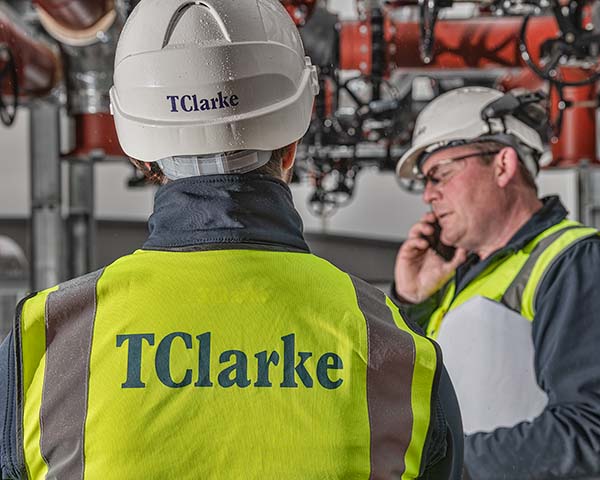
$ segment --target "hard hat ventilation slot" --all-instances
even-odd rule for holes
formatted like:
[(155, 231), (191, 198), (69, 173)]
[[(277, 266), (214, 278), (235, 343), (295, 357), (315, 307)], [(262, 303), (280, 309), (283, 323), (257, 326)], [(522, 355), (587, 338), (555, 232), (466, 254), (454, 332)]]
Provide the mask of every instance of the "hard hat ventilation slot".
[(170, 44), (174, 33), (178, 25), (187, 12), (192, 8), (197, 7), (207, 11), (227, 42), (231, 42), (231, 39), (224, 22), (216, 10), (210, 5), (201, 1), (190, 1), (180, 6), (173, 15), (168, 25), (162, 45), (163, 48)]

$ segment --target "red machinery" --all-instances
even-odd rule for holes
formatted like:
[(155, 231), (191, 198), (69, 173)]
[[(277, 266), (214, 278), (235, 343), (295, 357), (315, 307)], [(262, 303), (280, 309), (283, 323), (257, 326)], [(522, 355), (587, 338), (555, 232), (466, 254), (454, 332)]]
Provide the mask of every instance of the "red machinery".
[[(13, 12), (3, 8), (0, 12), (0, 45), (4, 45), (6, 49), (5, 59), (0, 57), (0, 70), (4, 70), (12, 57), (18, 80), (18, 95), (25, 97), (39, 97), (48, 95), (61, 79), (60, 70), (62, 66), (58, 49), (53, 49), (48, 41), (42, 39)], [(99, 28), (106, 26), (97, 24), (113, 10), (113, 0), (37, 0), (38, 12), (43, 23), (67, 36), (80, 39), (84, 34), (96, 36)], [(2, 86), (2, 95), (13, 96), (15, 89), (12, 78), (8, 77)]]
[(60, 28), (67, 32), (71, 32), (75, 35), (79, 35), (83, 32), (94, 27), (99, 21), (113, 10), (115, 3), (111, 0), (34, 0), (34, 3), (38, 8), (42, 15), (46, 15), (48, 20)]
[(11, 124), (14, 119), (18, 97), (30, 97), (47, 95), (60, 79), (60, 58), (48, 43), (38, 39), (33, 35), (31, 30), (16, 17), (8, 12), (0, 9), (0, 92), (3, 98), (9, 99), (11, 103), (8, 107), (4, 103), (4, 99), (0, 100), (2, 118), (5, 123)]
[[(117, 18), (117, 14), (114, 0), (33, 0), (42, 24), (48, 33), (62, 44), (69, 56), (70, 64), (80, 68), (76, 75), (67, 76), (67, 88), (75, 90), (107, 90), (111, 84), (114, 42), (103, 49), (98, 40), (98, 35), (103, 35), (113, 27)], [(109, 156), (125, 156), (118, 141), (114, 124), (108, 110), (107, 92), (99, 92), (97, 99), (90, 104), (84, 92), (82, 101), (71, 100), (71, 113), (75, 120), (76, 135), (74, 148), (68, 155), (72, 157), (86, 157), (100, 153)], [(101, 83), (85, 84), (77, 84), (77, 79), (94, 73), (98, 77), (102, 76), (102, 70), (109, 78)], [(85, 56), (90, 57), (97, 56), (99, 65), (94, 72), (89, 72), (89, 59), (84, 66), (78, 59)]]
[[(417, 14), (417, 1), (383, 1), (384, 8), (364, 8), (365, 1), (358, 0), (364, 15), (360, 21), (338, 22), (339, 45), (336, 49), (337, 64), (328, 66), (330, 71), (358, 70), (363, 75), (372, 78), (376, 86), (381, 86), (397, 71), (415, 70), (426, 76), (431, 73), (457, 71), (456, 75), (500, 69), (506, 70), (504, 78), (499, 80), (499, 85), (507, 87), (544, 85), (543, 80), (531, 74), (522, 50), (523, 16), (489, 16), (490, 7), (500, 2), (488, 0), (475, 17), (463, 20), (437, 20), (439, 9), (453, 3), (449, 0), (424, 2), (432, 11), (420, 9), (421, 21), (398, 19), (397, 11), (412, 7)], [(560, 123), (561, 132), (552, 145), (555, 165), (575, 164), (584, 158), (596, 163), (595, 127), (596, 95), (595, 82), (582, 84), (596, 72), (583, 64), (583, 60), (568, 66), (555, 64), (554, 75), (568, 82), (561, 89), (551, 88), (552, 113), (555, 123)], [(47, 95), (60, 79), (60, 55), (45, 42), (34, 40), (16, 18), (10, 18), (0, 12), (0, 43), (5, 53), (0, 52), (3, 97)], [(115, 20), (114, 0), (34, 0), (43, 26), (59, 42), (71, 48), (86, 45), (97, 40), (96, 35), (106, 30)], [(78, 128), (76, 154), (85, 155), (96, 150), (102, 150), (110, 155), (123, 155), (116, 138), (112, 121), (106, 110), (76, 112)], [(569, 30), (565, 19), (547, 8), (544, 16), (533, 16), (529, 22), (525, 41), (531, 62), (538, 66), (547, 43), (558, 36), (575, 44), (587, 27), (583, 26), (577, 31)], [(317, 0), (280, 0), (298, 25), (306, 23), (315, 10)], [(589, 7), (578, 11), (579, 17), (589, 18)], [(11, 60), (14, 64), (13, 76), (6, 73)], [(566, 3), (555, 0), (556, 6), (564, 10)], [(331, 91), (331, 82), (327, 82), (327, 91)], [(372, 99), (380, 100), (377, 91)]]
[[(383, 169), (393, 169), (399, 157), (409, 145), (415, 118), (426, 100), (461, 85), (484, 85), (506, 90), (521, 88), (544, 91), (548, 125), (535, 124), (553, 152), (546, 166), (568, 166), (583, 163), (598, 164), (596, 124), (598, 103), (597, 90), (600, 37), (591, 23), (592, 18), (600, 19), (600, 2), (585, 0), (483, 0), (468, 2), (461, 0), (357, 0), (358, 20), (337, 22), (333, 54), (324, 54), (313, 36), (322, 36), (329, 21), (318, 8), (302, 31), (308, 52), (321, 67), (322, 93), (317, 101), (315, 120), (304, 141), (307, 172), (313, 180), (315, 190), (310, 204), (317, 215), (325, 215), (346, 201), (352, 195), (356, 177), (363, 165), (377, 165)], [(460, 3), (472, 7), (469, 13), (457, 18), (440, 19), (440, 11)], [(431, 96), (413, 100), (411, 81), (429, 79)], [(348, 113), (348, 102), (354, 109), (354, 114)], [(411, 190), (417, 186), (411, 183), (406, 185)]]
[[(519, 17), (484, 17), (466, 20), (440, 21), (436, 27), (434, 57), (430, 63), (425, 62), (419, 52), (420, 40), (419, 22), (385, 19), (383, 36), (386, 46), (385, 76), (397, 69), (418, 69), (424, 73), (443, 70), (474, 70), (501, 68), (512, 69), (498, 83), (501, 88), (540, 88), (544, 85), (542, 80), (530, 70), (523, 60), (519, 48), (519, 40), (523, 19)], [(583, 159), (596, 163), (596, 113), (597, 105), (595, 84), (565, 87), (564, 95), (571, 104), (562, 114), (562, 133), (552, 141), (553, 165), (571, 165), (579, 163)], [(373, 56), (373, 37), (370, 19), (343, 23), (340, 30), (340, 67), (344, 70), (358, 70), (365, 75), (372, 74)], [(548, 39), (556, 36), (559, 32), (555, 18), (550, 16), (532, 18), (527, 33), (527, 43), (532, 62), (539, 63), (542, 46)], [(590, 77), (593, 73), (577, 67), (560, 66), (560, 70), (566, 79), (583, 80)], [(552, 97), (552, 118), (558, 118), (560, 101), (555, 91)]]
[[(357, 173), (366, 163), (392, 170), (400, 154), (408, 147), (416, 114), (431, 97), (465, 83), (512, 88), (523, 87), (548, 90), (554, 165), (573, 165), (585, 160), (596, 163), (597, 62), (600, 39), (589, 27), (590, 0), (474, 0), (475, 7), (467, 19), (453, 20), (438, 18), (440, 10), (462, 0), (357, 0), (359, 21), (342, 21), (319, 5), (317, 0), (281, 0), (303, 35), (307, 51), (321, 70), (321, 94), (316, 101), (314, 120), (299, 152), (299, 169), (306, 168), (313, 177), (315, 188), (311, 203), (319, 214), (326, 214), (352, 195)], [(25, 25), (21, 18), (32, 18), (29, 2), (17, 3), (27, 15), (12, 14), (7, 2), (0, 2), (0, 120), (9, 125), (14, 120), (17, 102), (39, 97), (49, 99), (31, 108), (32, 142), (31, 167), (32, 173), (32, 284), (35, 290), (45, 288), (69, 277), (80, 275), (94, 268), (93, 162), (107, 156), (124, 157), (108, 109), (108, 91), (112, 82), (114, 48), (126, 14), (139, 0), (33, 0), (40, 23), (47, 35)], [(73, 149), (67, 154), (69, 170), (69, 207), (66, 228), (61, 209), (61, 162), (58, 141), (58, 106), (67, 108), (76, 126)], [(413, 85), (424, 78), (431, 91), (428, 97), (413, 95)], [(65, 230), (71, 254), (67, 270), (61, 239)]]
[[(467, 71), (482, 71), (488, 69), (508, 69), (503, 78), (499, 79), (498, 86), (506, 89), (519, 87), (533, 89), (545, 87), (544, 80), (531, 70), (523, 58), (523, 53), (520, 48), (523, 18), (514, 16), (500, 17), (483, 16), (465, 20), (439, 21), (435, 28), (435, 40), (430, 61), (426, 61), (421, 53), (422, 35), (419, 22), (395, 20), (388, 9), (383, 21), (384, 61), (378, 68), (385, 78), (398, 69), (416, 70), (427, 76), (428, 72), (457, 70), (457, 76)], [(596, 157), (596, 122), (597, 96), (595, 81), (589, 84), (563, 87), (562, 100), (556, 90), (552, 89), (550, 112), (555, 123), (560, 116), (561, 132), (552, 138), (553, 165), (569, 165), (576, 164), (585, 159), (593, 163), (599, 163)], [(361, 21), (343, 22), (340, 27), (340, 69), (345, 70), (357, 70), (367, 76), (373, 74), (374, 40), (372, 17)], [(560, 32), (555, 16), (531, 17), (527, 30), (526, 42), (531, 62), (540, 64), (542, 48), (548, 40), (556, 37)], [(557, 76), (567, 81), (585, 81), (596, 73), (588, 67), (557, 65)], [(411, 2), (400, 2), (405, 5)]]
[[(0, 76), (3, 98), (11, 101), (11, 107), (0, 108), (0, 112), (11, 124), (15, 113), (17, 98), (47, 97), (60, 82), (65, 80), (63, 73), (68, 77), (70, 65), (74, 63), (67, 53), (73, 58), (86, 48), (94, 48), (93, 45), (99, 43), (98, 35), (104, 34), (115, 22), (117, 15), (113, 0), (35, 0), (35, 4), (39, 18), (47, 33), (59, 42), (55, 47), (47, 40), (37, 35), (12, 12), (5, 8), (0, 11)], [(76, 136), (75, 146), (69, 156), (85, 157), (92, 153), (101, 151), (110, 156), (125, 156), (116, 137), (116, 131), (106, 103), (105, 108), (81, 109), (72, 112), (75, 120)], [(112, 63), (112, 53), (110, 52), (109, 62)], [(106, 73), (112, 78), (112, 70)], [(62, 70), (66, 62), (67, 70)], [(107, 92), (99, 94), (107, 97)]]

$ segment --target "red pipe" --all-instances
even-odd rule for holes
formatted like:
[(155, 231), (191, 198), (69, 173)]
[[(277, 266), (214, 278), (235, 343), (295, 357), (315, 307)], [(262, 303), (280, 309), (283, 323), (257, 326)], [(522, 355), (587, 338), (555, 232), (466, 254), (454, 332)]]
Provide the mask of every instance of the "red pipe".
[[(114, 0), (34, 0), (42, 23), (48, 33), (60, 42), (71, 46), (82, 47), (94, 44), (97, 40), (97, 33), (110, 28), (116, 17)], [(76, 127), (76, 146), (73, 152), (69, 152), (69, 156), (87, 156), (96, 151), (101, 151), (110, 156), (125, 156), (117, 139), (113, 118), (108, 114), (100, 113), (96, 114), (83, 114), (75, 115)]]
[(75, 116), (76, 124), (76, 148), (66, 156), (86, 157), (95, 151), (103, 151), (105, 155), (126, 157), (127, 156), (123, 151), (118, 140), (113, 117), (109, 114), (97, 113), (99, 114), (81, 114)]
[(69, 30), (84, 30), (92, 27), (110, 11), (113, 9), (113, 0), (34, 0), (34, 4), (45, 11), (49, 15), (62, 27)]
[[(593, 83), (589, 85), (576, 87), (564, 87), (563, 92), (564, 99), (572, 104), (563, 112), (562, 127), (560, 136), (552, 141), (552, 149), (553, 157), (552, 166), (562, 166), (575, 165), (585, 159), (594, 164), (600, 164), (596, 157), (596, 126), (597, 96), (597, 85)], [(592, 73), (588, 70), (578, 67), (564, 66), (559, 68), (559, 72), (564, 81), (579, 81), (589, 78)], [(556, 89), (552, 89), (551, 95), (552, 107), (552, 116), (555, 120), (558, 116), (558, 106), (559, 100)]]
[(343, 70), (360, 70), (363, 74), (367, 75), (371, 73), (372, 65), (372, 33), (370, 21), (348, 21), (341, 24), (339, 35), (340, 53), (340, 68)]
[[(47, 95), (57, 83), (59, 78), (59, 58), (47, 45), (37, 40), (27, 31), (17, 23), (13, 22), (4, 12), (0, 11), (0, 43), (6, 44), (12, 53), (16, 64), (19, 92), (20, 97), (31, 97)], [(12, 95), (13, 87), (11, 78), (6, 78), (1, 88), (4, 95)], [(0, 70), (4, 67), (4, 62), (0, 59)]]
[(522, 88), (533, 91), (542, 90), (546, 88), (546, 82), (533, 71), (529, 69), (518, 69), (520, 70), (512, 71), (500, 78), (496, 86), (499, 89), (506, 92), (516, 88)]
[[(441, 21), (436, 25), (433, 61), (429, 65), (423, 62), (419, 54), (420, 34), (418, 22), (407, 22), (392, 20), (389, 16), (385, 19), (384, 38), (387, 46), (386, 59), (386, 70), (388, 74), (396, 68), (433, 70), (440, 69), (479, 70), (488, 68), (504, 68), (519, 69), (504, 76), (500, 83), (501, 88), (508, 89), (519, 87), (537, 89), (543, 86), (543, 82), (532, 73), (522, 60), (519, 48), (519, 40), (523, 19), (516, 17), (482, 17), (465, 20), (451, 20)], [(572, 106), (564, 111), (560, 137), (554, 140), (552, 146), (553, 166), (577, 165), (583, 158), (598, 165), (596, 134), (597, 88), (596, 84), (587, 86), (564, 88), (563, 95)], [(370, 21), (343, 22), (340, 32), (340, 68), (344, 70), (358, 70), (367, 75), (372, 71), (372, 34)], [(526, 34), (528, 50), (534, 63), (539, 64), (540, 47), (545, 41), (558, 35), (559, 31), (554, 17), (531, 17)], [(560, 73), (565, 80), (578, 81), (589, 77), (592, 73), (581, 68), (573, 67), (560, 67)], [(559, 98), (554, 91), (551, 97), (552, 117), (557, 119)]]
[[(507, 68), (521, 68), (525, 66), (520, 56), (518, 47), (520, 30), (524, 19), (516, 17), (482, 17), (464, 20), (442, 20), (437, 23), (435, 31), (434, 56), (432, 63), (428, 64), (423, 63), (419, 54), (420, 36), (419, 23), (391, 20), (388, 15), (386, 19), (384, 36), (387, 46), (388, 72), (396, 68), (460, 69)], [(369, 22), (351, 21), (342, 23), (340, 34), (340, 68), (346, 70), (359, 70), (368, 75), (371, 71), (371, 54), (372, 36)], [(540, 47), (544, 41), (557, 35), (558, 28), (554, 17), (533, 17), (529, 23), (527, 33), (527, 43), (533, 60), (539, 62)]]

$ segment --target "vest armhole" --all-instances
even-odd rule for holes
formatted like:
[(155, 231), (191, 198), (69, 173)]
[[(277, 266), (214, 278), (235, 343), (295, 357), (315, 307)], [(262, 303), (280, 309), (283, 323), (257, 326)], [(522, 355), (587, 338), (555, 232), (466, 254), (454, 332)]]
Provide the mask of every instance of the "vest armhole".
[(559, 238), (556, 243), (559, 243), (554, 250), (554, 244), (550, 246), (544, 254), (535, 265), (524, 292), (522, 307), (522, 314), (532, 321), (535, 315), (535, 305), (539, 289), (541, 285), (552, 268), (562, 257), (568, 253), (573, 246), (586, 239), (600, 234), (597, 229), (583, 226), (576, 230), (582, 230), (578, 232), (571, 228), (566, 234), (571, 233), (570, 238)]
[(528, 258), (502, 296), (500, 301), (503, 305), (531, 321), (533, 320), (533, 298), (529, 299), (535, 289), (535, 283), (551, 259), (554, 253), (561, 250), (565, 244), (565, 239), (572, 239), (570, 231), (579, 234), (582, 229), (591, 230), (579, 223), (569, 220), (565, 220), (544, 231), (528, 244), (524, 249), (530, 251)]
[(26, 480), (30, 478), (26, 465), (24, 452), (23, 423), (23, 401), (24, 397), (23, 392), (23, 374), (22, 370), (23, 366), (22, 349), (22, 334), (21, 325), (23, 309), (26, 302), (39, 294), (39, 292), (32, 292), (20, 301), (17, 306), (13, 328), (14, 341), (15, 379), (15, 390), (14, 394), (15, 400), (15, 432), (8, 432), (5, 430), (10, 428), (8, 424), (4, 424), (4, 429), (3, 438), (14, 433), (16, 436), (16, 452), (8, 456), (12, 459), (16, 459), (16, 465), (11, 466), (20, 479)]

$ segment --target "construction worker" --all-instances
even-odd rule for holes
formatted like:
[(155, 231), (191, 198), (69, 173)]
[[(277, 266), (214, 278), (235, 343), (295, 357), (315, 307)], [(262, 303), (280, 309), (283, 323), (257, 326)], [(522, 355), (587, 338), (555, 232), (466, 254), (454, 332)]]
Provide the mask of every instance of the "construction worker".
[(398, 163), (398, 175), (424, 181), (423, 200), (432, 207), (413, 228), (396, 256), (394, 295), (403, 307), (403, 312), (426, 328), (427, 334), (440, 342), (448, 371), (457, 391), (466, 435), (464, 479), (546, 479), (597, 478), (600, 473), (600, 358), (596, 353), (600, 338), (600, 297), (596, 292), (600, 269), (600, 239), (597, 230), (566, 219), (567, 212), (557, 197), (538, 199), (535, 180), (544, 146), (535, 126), (534, 95), (504, 94), (490, 88), (468, 87), (447, 92), (429, 103), (417, 119), (412, 146)]
[(459, 478), (462, 467), (462, 432), (456, 401), (434, 342), (414, 332), (383, 293), (311, 254), (302, 236), (302, 224), (287, 187), (298, 141), (307, 130), (318, 85), (317, 74), (285, 9), (275, 0), (141, 0), (129, 18), (118, 43), (111, 103), (121, 147), (159, 187), (144, 248), (103, 269), (33, 296), (20, 303), (15, 331), (3, 349), (2, 379), (9, 378), (3, 393), (2, 473), (9, 478), (91, 479), (176, 478), (244, 479)]

